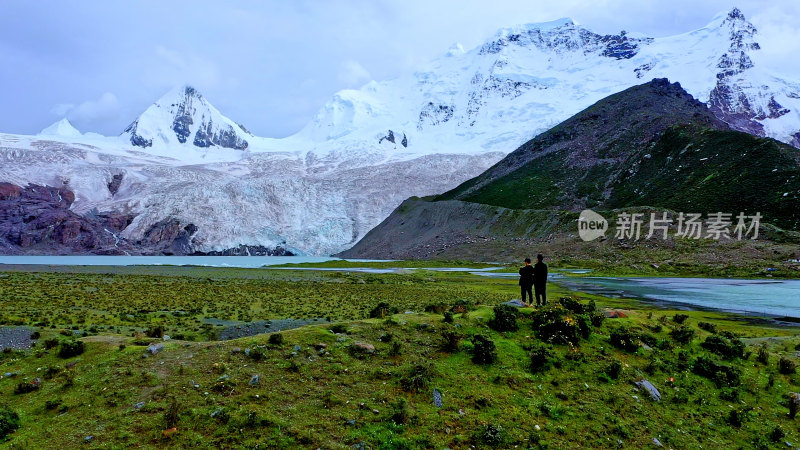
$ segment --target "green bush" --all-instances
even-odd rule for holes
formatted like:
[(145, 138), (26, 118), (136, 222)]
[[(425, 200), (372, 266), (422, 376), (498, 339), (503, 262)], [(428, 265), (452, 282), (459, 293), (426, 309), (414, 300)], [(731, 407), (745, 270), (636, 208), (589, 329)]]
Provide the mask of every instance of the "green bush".
[(715, 324), (707, 322), (698, 322), (698, 327), (702, 329), (711, 333), (717, 333), (717, 328)]
[(58, 356), (62, 358), (68, 358), (80, 355), (85, 352), (85, 346), (84, 341), (74, 340), (72, 341), (65, 341), (61, 343), (59, 349)]
[(675, 314), (673, 317), (673, 321), (678, 324), (683, 324), (689, 317), (688, 315), (684, 314)]
[(709, 379), (715, 382), (719, 388), (725, 386), (732, 387), (740, 385), (740, 372), (737, 368), (718, 363), (706, 357), (701, 356), (696, 358), (692, 365), (692, 372)]
[(164, 334), (164, 330), (163, 326), (158, 325), (160, 326), (150, 327), (146, 332), (146, 336), (152, 338), (163, 338)]
[(614, 380), (618, 379), (621, 373), (622, 369), (622, 364), (614, 359), (605, 369), (604, 372), (609, 378)]
[(284, 341), (284, 337), (282, 333), (274, 333), (270, 335), (268, 339), (268, 343), (273, 346), (277, 346), (282, 345)]
[(675, 328), (670, 331), (670, 335), (677, 343), (682, 344), (688, 344), (694, 337), (696, 331), (687, 326), (684, 325), (679, 327)]
[(500, 305), (495, 307), (494, 308), (494, 315), (487, 325), (494, 330), (500, 332), (513, 331), (518, 331), (517, 317), (518, 313), (517, 308), (509, 305)]
[(533, 373), (539, 373), (547, 370), (551, 364), (551, 361), (554, 355), (548, 348), (542, 345), (537, 345), (531, 350), (530, 357), (530, 368)]
[(711, 335), (700, 345), (704, 348), (726, 359), (731, 360), (737, 358), (741, 358), (744, 356), (745, 344), (739, 339), (731, 335)]
[(502, 447), (506, 442), (506, 434), (501, 425), (486, 424), (477, 432), (475, 437), (478, 444), (490, 447)]
[(794, 361), (784, 357), (781, 357), (778, 362), (778, 369), (779, 373), (783, 374), (788, 375), (796, 373), (796, 369), (797, 365)]
[(400, 380), (401, 387), (406, 391), (415, 392), (420, 392), (424, 390), (429, 386), (430, 382), (434, 375), (434, 368), (428, 363), (417, 363), (406, 368)]
[(453, 312), (449, 311), (445, 311), (443, 315), (443, 322), (446, 323), (453, 323), (454, 321), (454, 316)]
[(384, 318), (398, 312), (397, 308), (392, 306), (386, 302), (381, 302), (369, 312), (369, 318)]
[(531, 314), (532, 326), (538, 338), (548, 343), (560, 345), (567, 344), (577, 344), (581, 338), (587, 339), (591, 332), (592, 320), (588, 314), (575, 314), (560, 305), (556, 304), (536, 311)]
[(390, 420), (396, 424), (404, 424), (409, 422), (412, 416), (407, 400), (401, 397), (391, 403), (390, 408)]
[(336, 334), (347, 334), (348, 330), (345, 324), (334, 324), (328, 329), (332, 332)]
[(759, 348), (756, 360), (758, 361), (764, 365), (768, 365), (769, 363), (769, 352), (768, 352), (766, 344), (762, 344)]
[(37, 379), (37, 381), (27, 382), (21, 382), (16, 385), (14, 389), (14, 394), (17, 395), (25, 394), (39, 390), (41, 386), (41, 379)]
[(474, 335), (471, 340), (473, 344), (473, 352), (472, 361), (477, 364), (490, 364), (496, 361), (497, 356), (494, 342), (483, 335)]
[(20, 420), (18, 414), (5, 405), (0, 405), (0, 440), (4, 439), (19, 428), (20, 424)]
[(447, 352), (456, 352), (463, 337), (464, 336), (453, 327), (449, 326), (442, 329), (441, 333), (442, 339), (442, 349)]
[(610, 336), (610, 342), (613, 346), (628, 352), (634, 352), (638, 350), (639, 346), (640, 334), (629, 328), (618, 327), (611, 331)]

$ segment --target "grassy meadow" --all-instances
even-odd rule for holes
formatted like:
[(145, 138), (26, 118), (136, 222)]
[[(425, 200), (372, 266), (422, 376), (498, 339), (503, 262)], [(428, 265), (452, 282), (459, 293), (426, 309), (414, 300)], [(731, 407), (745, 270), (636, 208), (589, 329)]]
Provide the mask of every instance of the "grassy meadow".
[[(389, 274), (185, 267), (111, 267), (107, 268), (41, 268), (37, 271), (8, 269), (0, 273), (0, 326), (27, 326), (36, 337), (34, 348), (0, 352), (0, 445), (9, 448), (454, 448), (648, 448), (777, 448), (800, 443), (796, 413), (800, 405), (790, 394), (800, 389), (794, 358), (800, 346), (800, 330), (721, 312), (672, 311), (641, 302), (570, 292), (550, 283), (548, 306), (542, 310), (495, 308), (499, 303), (519, 296), (516, 280), (423, 270)], [(247, 322), (282, 318), (325, 319), (316, 325), (225, 341), (215, 340), (222, 328)], [(636, 381), (650, 381), (661, 393), (658, 402)]]

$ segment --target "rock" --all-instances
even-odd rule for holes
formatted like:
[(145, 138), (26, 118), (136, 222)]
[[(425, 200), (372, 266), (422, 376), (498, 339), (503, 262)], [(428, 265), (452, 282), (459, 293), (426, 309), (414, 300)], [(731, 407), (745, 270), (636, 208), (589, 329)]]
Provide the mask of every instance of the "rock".
[(250, 348), (246, 348), (244, 352), (246, 356), (250, 356), (251, 350)]
[(541, 428), (537, 423), (534, 427), (536, 431), (540, 431), (541, 429)]
[(295, 345), (293, 348), (294, 351), (297, 352), (301, 350), (301, 346), (299, 345)]
[(525, 307), (525, 305), (521, 300), (517, 299), (513, 299), (513, 300), (508, 301), (501, 304), (516, 307)]
[(255, 386), (259, 384), (260, 380), (260, 378), (258, 374), (254, 374), (251, 378), (249, 382), (250, 387), (251, 386)]
[(363, 342), (354, 342), (350, 347), (353, 352), (363, 354), (375, 354), (375, 347), (371, 344)]
[(653, 444), (658, 447), (663, 447), (663, 445), (658, 438), (653, 438)]
[(318, 344), (314, 344), (314, 346), (315, 350), (320, 351), (324, 351), (326, 348), (326, 344), (322, 343), (316, 343)]
[(139, 402), (134, 405), (134, 409), (139, 410), (144, 407), (146, 403), (144, 402)]
[(616, 310), (605, 310), (604, 314), (606, 318), (626, 318), (627, 314), (622, 311)]
[(89, 435), (84, 438), (84, 442), (87, 443), (89, 443), (93, 441), (94, 437), (93, 435)]
[(16, 377), (17, 375), (17, 373), (13, 372), (8, 372), (4, 374), (4, 378), (9, 378)]
[(433, 393), (433, 400), (434, 404), (437, 408), (441, 408), (442, 406), (442, 396), (439, 390), (434, 388)]
[(164, 335), (162, 339), (164, 340), (162, 341), (167, 341), (171, 339), (172, 338), (168, 335)]
[(229, 375), (225, 374), (219, 377), (218, 376), (217, 382), (223, 382), (229, 380)]
[(222, 410), (220, 409), (216, 409), (218, 410), (213, 411), (210, 416), (213, 418), (215, 418), (221, 414), (222, 412)]
[(160, 352), (164, 349), (164, 344), (162, 343), (156, 343), (149, 346), (148, 346), (145, 352), (150, 355), (155, 355)]
[(636, 381), (635, 384), (638, 387), (645, 389), (650, 395), (653, 400), (657, 402), (661, 400), (661, 395), (657, 388), (651, 383), (645, 379), (641, 379), (643, 380)]
[(242, 351), (240, 347), (234, 347), (231, 351), (232, 354), (237, 354), (242, 352), (240, 351)]
[(415, 313), (412, 311), (405, 311), (404, 314), (410, 314), (408, 315), (413, 314)]
[(79, 361), (72, 361), (70, 362), (65, 364), (65, 368), (68, 369), (70, 369), (74, 367), (78, 362)]
[(355, 419), (351, 419), (346, 421), (347, 425), (354, 426), (356, 424), (356, 420)]

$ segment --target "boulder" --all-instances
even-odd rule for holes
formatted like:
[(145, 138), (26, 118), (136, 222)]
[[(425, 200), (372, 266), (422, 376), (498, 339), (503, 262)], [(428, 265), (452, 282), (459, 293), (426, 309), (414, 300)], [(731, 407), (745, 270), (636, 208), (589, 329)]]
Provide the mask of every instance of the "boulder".
[(351, 352), (358, 354), (375, 354), (375, 349), (374, 345), (368, 343), (362, 342), (355, 342), (350, 346)]
[(634, 382), (636, 386), (645, 390), (649, 393), (652, 399), (657, 402), (661, 400), (661, 395), (657, 388), (650, 382), (645, 379)]

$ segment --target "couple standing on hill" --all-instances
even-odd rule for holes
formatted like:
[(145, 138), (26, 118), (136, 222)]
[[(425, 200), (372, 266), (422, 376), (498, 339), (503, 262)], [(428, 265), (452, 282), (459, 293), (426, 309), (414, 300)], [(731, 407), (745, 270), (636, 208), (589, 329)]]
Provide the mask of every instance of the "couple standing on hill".
[(535, 287), (536, 299), (536, 306), (544, 306), (546, 302), (547, 265), (543, 261), (543, 254), (537, 254), (537, 264), (532, 266), (530, 257), (525, 259), (525, 265), (519, 271), (520, 278), (519, 283), (521, 288), (522, 304), (526, 303), (526, 294), (530, 305), (533, 306), (533, 301), (532, 287)]

